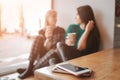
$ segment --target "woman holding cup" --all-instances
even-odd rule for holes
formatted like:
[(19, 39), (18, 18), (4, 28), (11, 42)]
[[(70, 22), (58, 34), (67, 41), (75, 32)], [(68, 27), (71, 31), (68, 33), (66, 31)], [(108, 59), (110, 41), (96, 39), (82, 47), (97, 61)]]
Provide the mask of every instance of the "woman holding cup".
[(57, 53), (57, 49), (56, 46), (57, 42), (64, 42), (64, 37), (65, 33), (64, 29), (56, 25), (57, 19), (57, 12), (54, 10), (49, 10), (46, 14), (45, 23), (45, 27), (43, 28), (39, 31), (39, 35), (37, 36), (36, 37), (33, 43), (32, 48), (30, 53), (28, 67), (26, 69), (22, 68), (17, 69), (17, 71), (19, 74), (18, 78), (19, 77), (21, 79), (23, 79), (32, 75), (34, 75), (34, 71), (39, 68), (47, 66), (49, 66), (49, 61), (51, 58), (55, 58), (56, 59), (56, 63), (59, 62), (60, 62), (60, 61), (59, 57)]
[(68, 28), (66, 32), (65, 40), (66, 38), (65, 44), (60, 42), (57, 44), (57, 48), (63, 59), (63, 61), (64, 61), (78, 57), (83, 56), (88, 54), (93, 53), (99, 50), (100, 37), (99, 33), (95, 19), (93, 12), (90, 6), (88, 5), (84, 5), (86, 6), (79, 6), (81, 7), (77, 8), (76, 19), (77, 24), (71, 24)]

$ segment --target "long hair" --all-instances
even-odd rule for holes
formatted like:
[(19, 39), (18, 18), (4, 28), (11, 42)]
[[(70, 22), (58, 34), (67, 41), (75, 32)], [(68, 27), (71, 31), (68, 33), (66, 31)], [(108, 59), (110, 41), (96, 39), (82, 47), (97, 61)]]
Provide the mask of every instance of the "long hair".
[[(78, 8), (77, 9), (79, 15), (81, 20), (83, 20), (81, 21), (85, 23), (85, 27), (91, 19), (92, 20), (94, 21), (94, 27), (92, 31), (90, 32), (93, 34), (90, 34), (88, 39), (87, 44), (90, 45), (89, 48), (91, 47), (91, 41), (95, 41), (94, 42), (94, 45), (92, 42), (92, 46), (93, 44), (96, 48), (95, 47), (95, 51), (98, 51), (99, 50), (100, 40), (100, 36), (98, 28), (96, 22), (92, 8), (88, 5), (84, 5), (86, 6), (81, 6)], [(91, 40), (90, 39), (91, 37)]]
[(48, 20), (49, 16), (53, 15), (57, 16), (57, 12), (54, 10), (50, 10), (46, 13), (45, 20), (45, 24), (44, 28), (46, 29), (47, 26), (49, 26), (49, 24)]
[(83, 5), (85, 6), (81, 6), (77, 8), (78, 13), (80, 17), (81, 20), (83, 20), (81, 21), (85, 23), (86, 26), (87, 24), (90, 20), (93, 20), (95, 25), (96, 26), (97, 26), (96, 23), (94, 15), (92, 8), (88, 5)]

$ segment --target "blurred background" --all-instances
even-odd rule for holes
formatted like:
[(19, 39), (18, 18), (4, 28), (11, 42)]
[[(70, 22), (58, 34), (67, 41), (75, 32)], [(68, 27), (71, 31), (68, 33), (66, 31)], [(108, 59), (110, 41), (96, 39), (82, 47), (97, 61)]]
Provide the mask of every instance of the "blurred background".
[(45, 15), (48, 10), (52, 8), (52, 0), (0, 0), (0, 75), (3, 75), (8, 73), (15, 72), (17, 68), (22, 67), (26, 67), (27, 65), (27, 61), (30, 53), (31, 47), (35, 37), (38, 35), (38, 31), (43, 27), (44, 27)]
[(4, 33), (21, 33), (21, 35), (29, 34), (30, 35), (36, 35), (39, 33), (37, 33), (40, 28), (40, 27), (44, 25), (44, 20), (45, 14), (47, 10), (51, 9), (51, 0), (0, 0), (0, 7), (1, 5), (0, 9), (1, 23), (1, 32)]

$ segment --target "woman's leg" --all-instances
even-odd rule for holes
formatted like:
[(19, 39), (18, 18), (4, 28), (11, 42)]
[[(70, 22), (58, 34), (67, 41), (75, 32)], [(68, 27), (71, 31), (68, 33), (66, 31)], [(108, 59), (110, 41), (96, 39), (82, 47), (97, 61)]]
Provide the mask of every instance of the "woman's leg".
[(32, 75), (33, 75), (33, 70), (34, 66), (32, 61), (29, 61), (29, 63), (28, 67), (23, 73), (18, 76), (20, 79), (23, 79)]
[(80, 51), (75, 48), (77, 47), (72, 46), (68, 46), (64, 43), (59, 42), (57, 43), (57, 47), (60, 57), (61, 55), (62, 61), (65, 61), (75, 58), (82, 56), (83, 56), (83, 53), (82, 55)]
[(23, 73), (19, 75), (19, 79), (20, 77), (22, 79), (27, 77), (33, 74), (34, 63), (38, 56), (43, 56), (43, 55), (45, 51), (44, 46), (43, 48), (44, 41), (44, 37), (43, 39), (42, 35), (39, 35), (39, 37), (38, 35), (34, 41), (31, 51), (29, 59), (29, 63), (28, 67)]
[(55, 63), (61, 62), (60, 61), (60, 60), (56, 51), (57, 50), (52, 50), (48, 51), (41, 59), (40, 58), (34, 68), (34, 70), (35, 70), (42, 67), (49, 66), (49, 60), (54, 58), (55, 59)]
[(19, 68), (18, 70), (17, 68), (17, 73), (21, 74), (22, 73), (27, 69), (25, 68)]
[(33, 43), (30, 54), (29, 59), (30, 60), (34, 62), (37, 58), (39, 56), (40, 57), (44, 56), (44, 55), (46, 51), (44, 47), (44, 43), (45, 39), (42, 35), (40, 35), (36, 37)]

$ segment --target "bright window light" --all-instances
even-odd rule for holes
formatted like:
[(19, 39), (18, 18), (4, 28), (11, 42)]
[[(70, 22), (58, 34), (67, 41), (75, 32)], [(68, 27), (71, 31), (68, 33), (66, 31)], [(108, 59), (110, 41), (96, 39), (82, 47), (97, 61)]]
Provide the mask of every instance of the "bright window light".
[[(46, 12), (50, 9), (51, 9), (51, 0), (1, 0), (2, 10), (2, 27), (3, 31), (4, 29), (8, 30), (6, 31), (11, 33), (15, 31), (15, 30), (20, 31), (21, 31), (21, 24), (20, 26), (21, 22), (21, 13), (23, 18), (22, 17), (23, 22), (22, 20), (25, 29), (26, 31), (33, 35), (36, 35), (42, 26), (44, 26), (44, 21)], [(22, 14), (21, 12), (22, 10)]]

